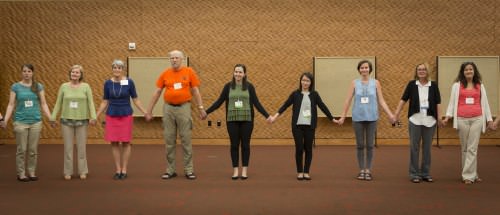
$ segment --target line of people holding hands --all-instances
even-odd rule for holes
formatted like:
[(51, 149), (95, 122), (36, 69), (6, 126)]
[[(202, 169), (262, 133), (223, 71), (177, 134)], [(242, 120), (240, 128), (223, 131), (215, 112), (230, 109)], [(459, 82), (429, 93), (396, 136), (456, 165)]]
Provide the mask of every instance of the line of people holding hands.
[[(461, 66), (452, 88), (450, 99), (445, 115), (441, 115), (441, 96), (437, 83), (430, 80), (431, 70), (426, 63), (416, 65), (413, 79), (408, 82), (395, 111), (391, 111), (384, 99), (380, 82), (370, 77), (373, 67), (371, 61), (363, 60), (358, 63), (357, 70), (360, 76), (351, 82), (340, 118), (335, 119), (314, 87), (314, 77), (309, 71), (300, 75), (298, 88), (292, 92), (275, 114), (269, 114), (260, 102), (254, 86), (249, 82), (246, 65), (236, 63), (230, 81), (224, 85), (218, 99), (205, 109), (199, 89), (200, 83), (199, 77), (192, 68), (183, 66), (184, 54), (179, 50), (169, 52), (171, 67), (166, 69), (155, 82), (157, 88), (146, 109), (138, 98), (134, 81), (126, 76), (126, 66), (122, 60), (114, 60), (111, 66), (112, 72), (111, 78), (105, 81), (102, 101), (96, 112), (91, 87), (84, 81), (84, 68), (80, 65), (73, 65), (68, 72), (69, 82), (63, 83), (59, 89), (55, 106), (50, 113), (46, 100), (43, 85), (36, 80), (34, 67), (30, 64), (21, 65), (22, 80), (12, 84), (5, 118), (0, 113), (0, 126), (6, 128), (6, 124), (12, 117), (17, 146), (16, 158), (17, 180), (23, 182), (39, 180), (36, 174), (39, 136), (42, 128), (42, 114), (48, 118), (52, 127), (60, 126), (64, 144), (64, 161), (63, 176), (66, 181), (76, 177), (86, 179), (89, 173), (86, 152), (87, 133), (88, 125), (96, 125), (100, 115), (105, 113), (105, 141), (110, 142), (115, 165), (115, 172), (112, 177), (116, 180), (125, 180), (128, 176), (128, 163), (130, 158), (133, 121), (131, 103), (135, 105), (148, 121), (152, 120), (152, 111), (164, 90), (163, 133), (166, 149), (167, 168), (161, 178), (167, 180), (177, 177), (176, 162), (176, 140), (179, 135), (183, 151), (184, 176), (191, 181), (198, 178), (194, 171), (192, 146), (191, 141), (193, 122), (191, 110), (198, 110), (199, 117), (203, 120), (225, 103), (226, 124), (230, 142), (230, 152), (233, 170), (231, 180), (247, 180), (250, 155), (250, 145), (255, 116), (254, 107), (271, 124), (292, 105), (291, 131), (295, 144), (296, 180), (311, 180), (310, 171), (313, 153), (313, 145), (318, 118), (318, 107), (334, 124), (343, 125), (348, 111), (352, 105), (352, 124), (355, 136), (359, 172), (355, 177), (360, 180), (373, 181), (372, 169), (373, 151), (380, 106), (393, 124), (399, 123), (402, 108), (409, 100), (408, 123), (410, 153), (409, 178), (414, 183), (435, 181), (430, 174), (432, 140), (437, 126), (444, 126), (453, 117), (453, 128), (457, 129), (462, 151), (462, 180), (466, 185), (482, 181), (477, 172), (477, 154), (480, 135), (488, 129), (496, 130), (500, 120), (493, 121), (485, 89), (477, 66), (472, 62), (464, 62)], [(77, 169), (73, 167), (73, 147), (75, 143), (77, 154)], [(241, 154), (241, 172), (240, 167), (240, 150)]]

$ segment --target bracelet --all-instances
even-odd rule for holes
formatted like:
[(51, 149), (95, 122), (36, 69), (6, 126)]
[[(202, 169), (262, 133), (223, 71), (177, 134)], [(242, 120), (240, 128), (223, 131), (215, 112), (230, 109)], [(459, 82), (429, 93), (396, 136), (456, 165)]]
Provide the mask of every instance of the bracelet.
[(204, 109), (204, 106), (203, 105), (199, 105), (198, 108), (200, 109)]

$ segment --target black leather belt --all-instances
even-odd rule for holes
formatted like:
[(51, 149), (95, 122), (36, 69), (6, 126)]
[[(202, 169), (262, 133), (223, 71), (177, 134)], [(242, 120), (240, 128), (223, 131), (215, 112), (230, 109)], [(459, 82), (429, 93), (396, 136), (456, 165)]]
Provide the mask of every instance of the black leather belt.
[(184, 102), (186, 103), (178, 104), (174, 104), (168, 103), (170, 106), (179, 107), (187, 103), (190, 103), (188, 102)]

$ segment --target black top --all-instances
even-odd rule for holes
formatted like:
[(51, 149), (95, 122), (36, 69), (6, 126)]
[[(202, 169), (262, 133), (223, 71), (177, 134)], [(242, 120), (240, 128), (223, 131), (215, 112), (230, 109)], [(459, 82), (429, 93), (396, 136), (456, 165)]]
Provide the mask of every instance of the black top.
[[(278, 111), (280, 115), (291, 105), (293, 104), (292, 111), (293, 111), (292, 116), (292, 127), (296, 126), (300, 112), (301, 105), (302, 103), (303, 95), (301, 91), (295, 90), (297, 91), (292, 92), (286, 102), (282, 105)], [(333, 120), (333, 117), (326, 105), (323, 102), (319, 94), (315, 91), (310, 91), (309, 98), (311, 102), (311, 126), (313, 129), (316, 128), (317, 122), (317, 105), (325, 115), (331, 120)]]
[[(416, 84), (416, 80), (410, 80), (402, 96), (401, 100), (406, 102), (409, 100), (408, 118), (414, 114), (420, 112), (420, 103), (418, 89), (418, 85)], [(437, 104), (441, 104), (441, 98), (439, 89), (437, 83), (431, 80), (431, 85), (429, 89), (428, 99), (429, 103), (428, 115), (432, 116), (436, 119), (438, 119), (437, 114), (438, 116), (437, 109)]]
[[(255, 106), (260, 113), (267, 119), (269, 115), (259, 101), (257, 96), (255, 90), (254, 86), (250, 83), (248, 83), (247, 89), (249, 93), (250, 100), (251, 114), (251, 118), (253, 122), (254, 116), (254, 111), (253, 107)], [(231, 82), (230, 82), (226, 84), (225, 85), (219, 97), (206, 111), (207, 115), (219, 108), (222, 104), (224, 101), (226, 104), (226, 121), (227, 119), (228, 104), (229, 98), (229, 92), (231, 88)]]

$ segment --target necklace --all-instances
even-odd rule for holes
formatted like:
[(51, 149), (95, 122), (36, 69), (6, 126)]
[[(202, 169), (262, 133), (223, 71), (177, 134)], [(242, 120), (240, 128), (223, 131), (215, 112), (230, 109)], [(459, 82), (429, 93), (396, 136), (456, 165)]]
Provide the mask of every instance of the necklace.
[(114, 83), (115, 83), (112, 79), (112, 86), (113, 94), (115, 98), (119, 98), (119, 97), (121, 94), (122, 89), (122, 85), (120, 83), (120, 87), (118, 95), (116, 95), (116, 90), (115, 92)]

